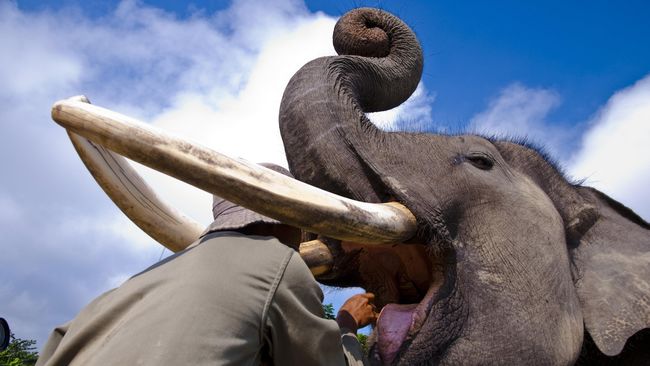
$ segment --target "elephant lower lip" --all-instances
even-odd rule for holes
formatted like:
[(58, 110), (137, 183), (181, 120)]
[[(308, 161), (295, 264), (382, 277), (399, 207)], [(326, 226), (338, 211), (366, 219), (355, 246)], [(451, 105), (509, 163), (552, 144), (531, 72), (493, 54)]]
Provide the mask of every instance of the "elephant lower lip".
[(431, 285), (425, 296), (419, 303), (409, 304), (386, 304), (382, 309), (376, 324), (377, 339), (376, 348), (383, 365), (391, 365), (402, 349), (415, 337), (422, 326), (436, 298), (441, 283), (435, 280)]
[(414, 313), (418, 304), (398, 305), (400, 304), (388, 304), (383, 308), (377, 321), (377, 345), (379, 354), (384, 364), (391, 364), (397, 355), (408, 334), (413, 324)]

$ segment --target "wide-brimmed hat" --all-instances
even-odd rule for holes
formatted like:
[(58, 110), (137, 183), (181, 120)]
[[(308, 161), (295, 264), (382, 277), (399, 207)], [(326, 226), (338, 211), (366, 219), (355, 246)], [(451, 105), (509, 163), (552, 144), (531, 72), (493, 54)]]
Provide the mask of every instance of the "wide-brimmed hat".
[[(277, 220), (270, 218), (255, 212), (233, 203), (218, 196), (213, 195), (213, 213), (214, 221), (209, 225), (204, 234), (217, 231), (238, 230), (252, 224), (281, 224)], [(287, 169), (277, 165), (269, 163), (260, 163), (260, 165), (290, 177), (293, 177)]]

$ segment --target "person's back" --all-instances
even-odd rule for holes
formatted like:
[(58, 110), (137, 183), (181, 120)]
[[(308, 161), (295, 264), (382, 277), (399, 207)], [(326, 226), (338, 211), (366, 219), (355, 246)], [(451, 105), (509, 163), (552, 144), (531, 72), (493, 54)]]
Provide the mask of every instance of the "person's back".
[[(81, 365), (140, 364), (144, 365), (213, 364), (217, 358), (221, 364), (244, 365), (258, 365), (263, 355), (272, 356), (276, 364), (295, 364), (308, 359), (322, 364), (345, 364), (341, 352), (326, 352), (331, 349), (341, 350), (340, 339), (331, 335), (339, 333), (336, 323), (322, 319), (321, 303), (303, 304), (304, 299), (317, 299), (321, 297), (320, 289), (304, 279), (311, 274), (305, 264), (293, 250), (271, 237), (246, 236), (235, 232), (219, 232), (209, 234), (196, 244), (135, 276), (120, 287), (105, 294), (88, 305), (65, 331), (66, 336), (46, 364), (77, 364)], [(330, 331), (313, 333), (314, 327)], [(300, 340), (300, 347), (292, 347), (296, 340)], [(308, 337), (311, 342), (305, 342), (301, 337)], [(308, 309), (321, 311), (312, 314)], [(296, 298), (295, 291), (303, 292)]]

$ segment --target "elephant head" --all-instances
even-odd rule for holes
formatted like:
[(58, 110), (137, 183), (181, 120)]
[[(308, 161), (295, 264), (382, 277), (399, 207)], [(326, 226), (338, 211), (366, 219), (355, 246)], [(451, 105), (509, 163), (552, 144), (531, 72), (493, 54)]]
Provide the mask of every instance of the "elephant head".
[(327, 241), (335, 256), (334, 271), (319, 278), (324, 283), (342, 286), (359, 286), (376, 293), (382, 311), (373, 335), (371, 362), (387, 365), (448, 364), (570, 364), (596, 357), (614, 356), (633, 348), (629, 339), (640, 331), (648, 350), (647, 329), (650, 323), (650, 225), (623, 205), (596, 190), (568, 180), (546, 156), (527, 144), (472, 135), (446, 135), (381, 131), (363, 113), (391, 109), (406, 100), (416, 88), (422, 71), (422, 53), (414, 33), (398, 18), (377, 9), (355, 9), (341, 18), (334, 29), (334, 44), (339, 56), (319, 58), (308, 63), (293, 76), (285, 91), (280, 112), (280, 126), (291, 171), (299, 180), (349, 198), (372, 203), (396, 201), (407, 207), (417, 218), (417, 234), (407, 242), (371, 247), (360, 243)]

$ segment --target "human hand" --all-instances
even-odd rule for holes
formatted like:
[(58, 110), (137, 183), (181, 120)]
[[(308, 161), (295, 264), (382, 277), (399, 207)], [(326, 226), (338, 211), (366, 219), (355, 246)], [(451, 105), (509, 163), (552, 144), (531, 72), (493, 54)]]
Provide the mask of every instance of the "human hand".
[(357, 329), (362, 328), (370, 324), (375, 324), (378, 314), (373, 303), (375, 295), (371, 293), (365, 293), (352, 296), (346, 301), (338, 312), (336, 320), (340, 328), (346, 328), (356, 333)]

